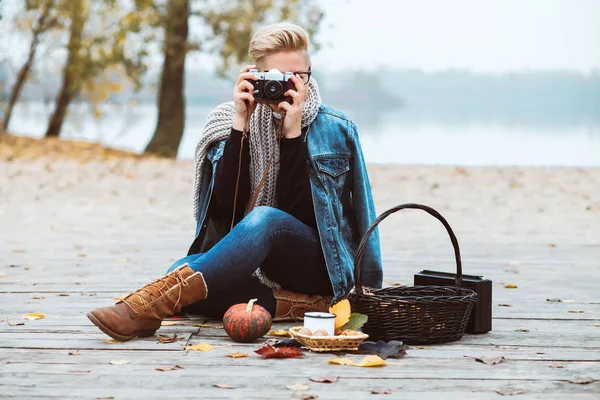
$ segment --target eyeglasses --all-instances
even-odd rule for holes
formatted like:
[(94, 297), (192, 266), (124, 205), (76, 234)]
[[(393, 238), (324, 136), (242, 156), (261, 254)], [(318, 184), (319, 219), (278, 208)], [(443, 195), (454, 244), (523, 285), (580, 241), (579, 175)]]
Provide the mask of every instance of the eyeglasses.
[(312, 73), (310, 69), (308, 70), (310, 71), (300, 71), (292, 72), (297, 75), (303, 80), (304, 84), (308, 84), (309, 81)]

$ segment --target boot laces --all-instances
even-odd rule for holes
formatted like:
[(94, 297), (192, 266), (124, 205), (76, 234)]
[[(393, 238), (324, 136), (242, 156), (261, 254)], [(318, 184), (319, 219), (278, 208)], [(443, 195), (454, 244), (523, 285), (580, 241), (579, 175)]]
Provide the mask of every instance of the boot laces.
[[(155, 300), (167, 295), (168, 290), (177, 285), (185, 286), (188, 284), (178, 270), (160, 278), (159, 278), (144, 286), (136, 291), (129, 294), (122, 300), (136, 315), (142, 307), (144, 312)], [(180, 303), (182, 291), (181, 288), (178, 292), (178, 296), (173, 307), (175, 307)], [(169, 278), (175, 278), (176, 282), (172, 284), (169, 282)]]

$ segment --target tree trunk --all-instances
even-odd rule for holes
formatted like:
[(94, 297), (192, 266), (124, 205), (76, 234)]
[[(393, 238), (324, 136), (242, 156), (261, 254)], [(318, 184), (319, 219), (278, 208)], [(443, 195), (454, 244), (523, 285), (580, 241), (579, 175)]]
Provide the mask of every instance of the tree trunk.
[(166, 157), (176, 157), (179, 146), (184, 132), (185, 110), (184, 87), (184, 80), (186, 49), (188, 34), (188, 24), (190, 4), (189, 0), (168, 0), (165, 30), (164, 57), (158, 100), (158, 120), (154, 134), (144, 151)]
[(9, 123), (11, 118), (12, 112), (20, 96), (21, 92), (26, 80), (27, 79), (32, 68), (35, 56), (40, 40), (40, 36), (45, 32), (46, 28), (45, 24), (53, 4), (53, 0), (49, 0), (44, 3), (44, 7), (41, 11), (36, 26), (32, 31), (32, 39), (27, 60), (18, 72), (17, 79), (12, 89), (6, 114), (0, 131), (4, 130), (4, 131), (8, 130)]
[(56, 100), (55, 110), (49, 122), (45, 137), (58, 137), (59, 135), (71, 101), (78, 93), (80, 88), (80, 80), (77, 74), (81, 68), (81, 57), (80, 53), (82, 45), (82, 37), (86, 18), (83, 14), (83, 0), (73, 0), (69, 3), (71, 4), (70, 13), (71, 25), (69, 42), (67, 46), (68, 52), (67, 61), (64, 69), (62, 86)]

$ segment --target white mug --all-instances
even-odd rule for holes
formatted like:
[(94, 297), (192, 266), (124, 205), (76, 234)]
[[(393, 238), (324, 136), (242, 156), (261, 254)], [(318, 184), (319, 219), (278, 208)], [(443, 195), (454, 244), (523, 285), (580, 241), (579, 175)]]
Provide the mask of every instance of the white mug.
[(314, 333), (316, 330), (321, 329), (325, 330), (329, 336), (335, 336), (335, 314), (323, 312), (306, 312), (304, 315), (304, 327), (310, 329)]

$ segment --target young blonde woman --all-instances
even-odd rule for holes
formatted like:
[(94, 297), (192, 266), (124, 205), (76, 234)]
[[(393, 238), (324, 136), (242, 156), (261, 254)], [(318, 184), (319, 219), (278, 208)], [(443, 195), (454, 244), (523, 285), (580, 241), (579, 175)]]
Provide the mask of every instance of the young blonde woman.
[[(131, 293), (113, 306), (92, 310), (87, 317), (106, 334), (121, 341), (153, 335), (163, 319), (184, 310), (220, 318), (229, 306), (254, 298), (273, 315), (274, 320), (300, 320), (306, 311), (324, 311), (352, 289), (354, 256), (361, 237), (376, 217), (367, 173), (356, 127), (344, 114), (322, 104), (317, 83), (311, 73), (308, 35), (305, 29), (288, 22), (266, 26), (255, 33), (249, 45), (249, 57), (256, 63), (243, 68), (233, 90), (233, 102), (221, 104), (211, 112), (196, 150), (194, 197), (196, 236), (187, 256), (175, 263), (164, 276)], [(284, 93), (291, 100), (268, 104), (255, 97), (253, 82), (258, 80), (254, 69), (261, 71), (277, 70), (292, 73), (293, 88)], [(366, 285), (379, 288), (383, 282), (378, 234), (370, 236), (363, 258), (361, 278)]]

